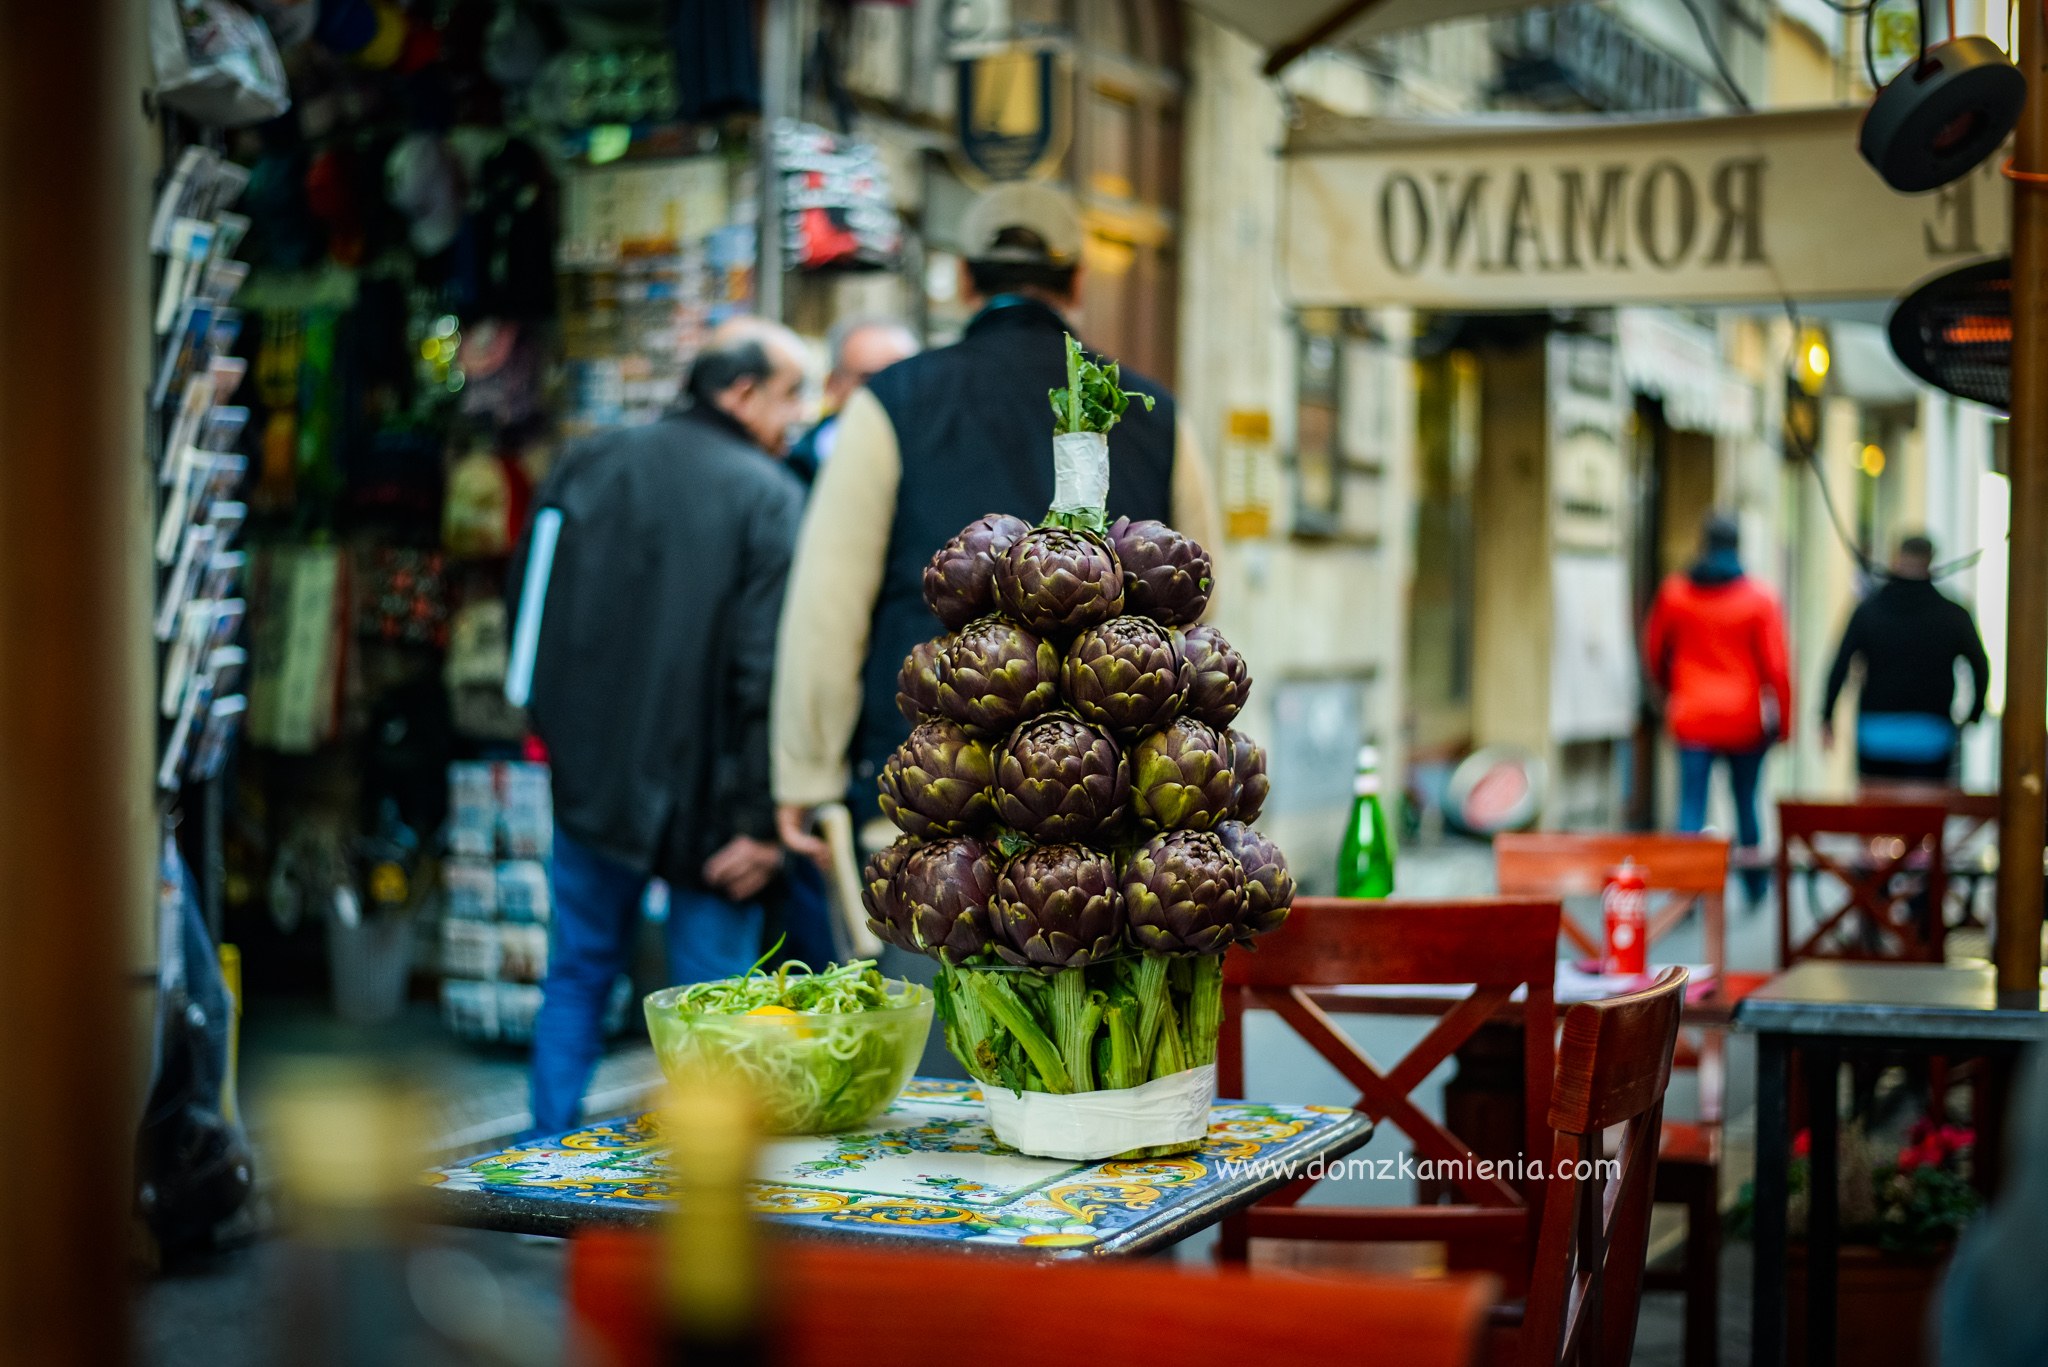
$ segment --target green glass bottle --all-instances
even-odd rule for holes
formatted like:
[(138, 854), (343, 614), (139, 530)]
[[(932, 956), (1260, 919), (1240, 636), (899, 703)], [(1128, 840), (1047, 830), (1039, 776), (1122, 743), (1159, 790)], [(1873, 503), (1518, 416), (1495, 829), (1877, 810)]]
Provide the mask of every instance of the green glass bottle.
[(1376, 747), (1367, 744), (1359, 751), (1353, 802), (1340, 853), (1337, 874), (1337, 895), (1352, 898), (1384, 898), (1393, 892), (1395, 853), (1393, 838), (1381, 800)]

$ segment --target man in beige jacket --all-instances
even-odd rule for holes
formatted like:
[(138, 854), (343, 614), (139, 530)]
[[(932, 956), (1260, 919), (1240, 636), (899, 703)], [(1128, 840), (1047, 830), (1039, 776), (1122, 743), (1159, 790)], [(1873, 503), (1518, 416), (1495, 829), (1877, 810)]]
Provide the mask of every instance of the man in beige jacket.
[[(963, 291), (977, 310), (958, 343), (910, 358), (880, 373), (845, 405), (833, 457), (819, 476), (800, 535), (783, 611), (773, 703), (773, 778), (780, 834), (788, 847), (824, 858), (824, 847), (810, 829), (816, 807), (847, 801), (859, 822), (878, 820), (874, 783), (882, 763), (910, 731), (895, 707), (896, 675), (909, 649), (943, 630), (922, 599), (922, 571), (933, 552), (970, 520), (1001, 511), (1036, 521), (1053, 494), (1052, 414), (1045, 395), (1065, 383), (1064, 340), (1077, 304), (1082, 225), (1070, 199), (1042, 184), (1002, 186), (978, 199), (963, 220)], [(1152, 412), (1133, 404), (1113, 435), (1108, 514), (1163, 520), (1205, 544), (1216, 545), (1221, 526), (1208, 473), (1161, 386), (1125, 370), (1124, 387), (1155, 396)]]

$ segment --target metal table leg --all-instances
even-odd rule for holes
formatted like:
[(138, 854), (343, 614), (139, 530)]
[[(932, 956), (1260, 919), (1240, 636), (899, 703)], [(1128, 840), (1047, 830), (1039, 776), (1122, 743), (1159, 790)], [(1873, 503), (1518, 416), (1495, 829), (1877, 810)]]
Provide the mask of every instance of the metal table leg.
[(1806, 1338), (1808, 1367), (1833, 1367), (1836, 1362), (1838, 1221), (1838, 1086), (1840, 1055), (1832, 1046), (1817, 1046), (1803, 1050), (1809, 1092), (1810, 1174), (1808, 1202)]
[(1784, 1035), (1765, 1033), (1758, 1035), (1757, 1142), (1754, 1185), (1754, 1224), (1752, 1360), (1756, 1367), (1782, 1367), (1785, 1351), (1785, 1286), (1787, 1226), (1789, 1127), (1788, 1039)]

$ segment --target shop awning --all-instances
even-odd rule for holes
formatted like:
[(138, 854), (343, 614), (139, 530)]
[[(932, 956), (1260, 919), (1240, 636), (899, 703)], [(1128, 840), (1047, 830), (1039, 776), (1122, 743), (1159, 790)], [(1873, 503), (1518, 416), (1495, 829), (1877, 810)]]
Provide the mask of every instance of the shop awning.
[(1930, 194), (1908, 197), (1890, 191), (1855, 151), (1860, 109), (1834, 108), (1664, 120), (1516, 115), (1437, 121), (1354, 120), (1312, 107), (1284, 150), (1284, 275), (1292, 302), (1313, 306), (1410, 305), (1443, 309), (1494, 310), (1625, 303), (1760, 303), (1897, 296), (1926, 276), (2006, 249), (2009, 197), (1996, 154), (1970, 176)]
[(1246, 34), (1269, 52), (1265, 73), (1273, 74), (1316, 45), (1370, 38), (1403, 29), (1525, 8), (1537, 0), (1189, 0), (1193, 7)]
[(1713, 329), (1661, 309), (1631, 307), (1616, 310), (1616, 353), (1624, 379), (1632, 390), (1661, 399), (1667, 423), (1676, 428), (1731, 437), (1751, 436), (1756, 432), (1758, 404), (1754, 386), (1723, 363), (1719, 339)]

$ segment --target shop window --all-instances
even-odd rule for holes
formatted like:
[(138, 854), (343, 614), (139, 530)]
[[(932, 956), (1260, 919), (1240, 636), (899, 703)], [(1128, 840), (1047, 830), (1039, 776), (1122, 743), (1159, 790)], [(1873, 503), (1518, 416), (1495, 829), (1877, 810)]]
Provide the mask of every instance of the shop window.
[(1339, 540), (1365, 548), (1377, 544), (1381, 532), (1380, 485), (1392, 439), (1385, 398), (1394, 383), (1392, 353), (1383, 340), (1372, 334), (1357, 311), (1305, 310), (1298, 317), (1295, 437), (1292, 464), (1294, 479), (1295, 535)]

